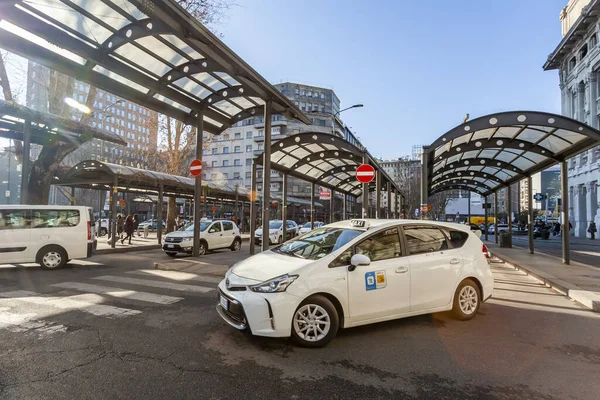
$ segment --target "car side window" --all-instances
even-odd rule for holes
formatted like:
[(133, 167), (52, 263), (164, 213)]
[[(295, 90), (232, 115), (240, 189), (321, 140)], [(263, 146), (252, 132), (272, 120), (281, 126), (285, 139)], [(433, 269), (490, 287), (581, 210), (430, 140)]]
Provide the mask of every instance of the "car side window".
[(398, 228), (390, 228), (382, 231), (371, 236), (360, 243), (356, 247), (356, 254), (362, 254), (368, 256), (373, 261), (377, 261), (400, 257), (401, 255), (401, 247), (398, 232)]
[(440, 229), (436, 226), (408, 226), (403, 228), (407, 243), (408, 251), (411, 255), (433, 252), (444, 250), (449, 248), (448, 242), (446, 237)]
[(233, 230), (233, 223), (228, 221), (224, 221), (222, 222), (223, 226), (223, 230), (225, 231), (229, 231)]
[(469, 234), (465, 232), (456, 230), (448, 229), (444, 229), (446, 235), (449, 239), (450, 243), (453, 248), (459, 248), (463, 246), (466, 242), (469, 236)]
[(0, 230), (19, 229), (29, 228), (30, 224), (29, 211), (27, 210), (10, 210), (6, 209), (4, 210), (0, 210)]
[(353, 248), (349, 248), (338, 256), (335, 260), (330, 263), (329, 266), (331, 268), (345, 266), (349, 266), (350, 264), (351, 258), (353, 254), (352, 249)]
[(221, 232), (221, 223), (219, 222), (215, 222), (209, 229), (209, 233)]

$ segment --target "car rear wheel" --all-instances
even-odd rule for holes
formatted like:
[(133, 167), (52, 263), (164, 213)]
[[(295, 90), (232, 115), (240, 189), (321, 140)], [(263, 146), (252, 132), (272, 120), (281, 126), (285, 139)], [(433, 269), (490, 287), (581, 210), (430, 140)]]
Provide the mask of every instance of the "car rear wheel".
[(282, 236), (279, 236), (277, 242), (277, 244), (281, 244), (283, 241), (283, 240)]
[(167, 255), (171, 257), (176, 257), (177, 253), (175, 252), (166, 252)]
[(199, 255), (205, 255), (207, 250), (207, 245), (205, 241), (201, 240), (199, 244)]
[(314, 295), (303, 301), (294, 313), (292, 324), (292, 340), (300, 346), (312, 348), (322, 347), (326, 345), (336, 336), (339, 326), (339, 317), (336, 308), (326, 297), (319, 295)]
[(456, 291), (453, 304), (452, 313), (456, 319), (465, 321), (474, 318), (477, 313), (481, 303), (481, 294), (478, 286), (472, 279), (466, 279), (461, 282)]
[(100, 228), (100, 236), (104, 236), (107, 235), (108, 231), (107, 228)]
[(62, 247), (58, 246), (50, 245), (52, 246), (47, 246), (41, 249), (40, 250), (37, 255), (36, 261), (41, 265), (42, 269), (52, 270), (61, 268), (66, 264), (68, 260), (66, 251)]
[(241, 248), (241, 244), (242, 246), (241, 240), (238, 238), (236, 238), (232, 244), (230, 248), (233, 251), (239, 251)]

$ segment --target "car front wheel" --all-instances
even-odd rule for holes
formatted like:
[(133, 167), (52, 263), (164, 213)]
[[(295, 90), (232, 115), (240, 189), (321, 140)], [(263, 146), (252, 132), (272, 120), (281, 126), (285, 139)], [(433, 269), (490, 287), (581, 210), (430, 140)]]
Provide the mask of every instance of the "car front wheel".
[(477, 313), (481, 303), (481, 294), (478, 286), (472, 279), (466, 279), (461, 282), (456, 291), (452, 311), (455, 318), (465, 321), (474, 318)]
[(320, 295), (316, 295), (310, 297), (303, 301), (294, 313), (292, 324), (292, 340), (300, 346), (314, 348), (326, 346), (336, 336), (339, 326), (339, 317), (336, 309), (329, 299)]

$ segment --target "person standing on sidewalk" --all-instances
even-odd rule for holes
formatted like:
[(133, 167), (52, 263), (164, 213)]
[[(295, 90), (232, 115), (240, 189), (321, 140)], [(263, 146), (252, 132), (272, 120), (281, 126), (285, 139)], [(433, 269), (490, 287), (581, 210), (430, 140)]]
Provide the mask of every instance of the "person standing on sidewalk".
[(134, 222), (132, 214), (128, 215), (125, 221), (124, 228), (126, 235), (121, 241), (123, 245), (125, 240), (129, 239), (128, 245), (129, 243), (131, 246), (131, 239), (133, 234), (135, 230), (134, 227)]
[(124, 229), (124, 222), (123, 218), (121, 214), (120, 213), (117, 217), (116, 225), (118, 238), (121, 240)]
[(588, 229), (587, 228), (588, 233), (590, 233), (592, 241), (593, 240), (595, 240), (595, 234), (597, 231), (596, 225), (594, 221), (590, 221), (590, 223)]

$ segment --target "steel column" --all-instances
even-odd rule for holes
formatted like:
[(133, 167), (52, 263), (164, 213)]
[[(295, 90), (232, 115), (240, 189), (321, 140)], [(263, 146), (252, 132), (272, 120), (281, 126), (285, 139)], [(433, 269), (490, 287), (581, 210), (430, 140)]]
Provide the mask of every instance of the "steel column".
[[(193, 232), (193, 246), (192, 253), (193, 257), (199, 257), (200, 237), (200, 225), (201, 219), (200, 215), (201, 211), (202, 183), (202, 172), (195, 177), (194, 198), (194, 208), (193, 219), (194, 223)], [(196, 158), (202, 163), (203, 131), (204, 126), (203, 113), (201, 109), (198, 113), (196, 123)], [(160, 234), (159, 236), (159, 244), (160, 242)]]
[(258, 197), (256, 189), (256, 176), (257, 168), (255, 163), (253, 161), (251, 171), (251, 186), (249, 218), (250, 230), (250, 254), (253, 255), (255, 254), (255, 232), (257, 228), (256, 225), (256, 201)]
[[(363, 183), (362, 186), (362, 218), (368, 218), (369, 216), (369, 183)], [(364, 164), (368, 164), (368, 158), (366, 152), (363, 153), (363, 158), (362, 163)]]
[(488, 223), (488, 205), (487, 201), (488, 197), (486, 196), (484, 196), (484, 224), (485, 228), (484, 235), (486, 242), (488, 239), (488, 228), (489, 230)]
[(425, 219), (427, 213), (422, 211), (424, 206), (426, 207), (428, 203), (428, 172), (429, 146), (423, 146), (422, 159), (421, 194), (421, 198), (420, 219)]
[(468, 206), (467, 219), (467, 223), (470, 224), (471, 218), (471, 195), (472, 195), (471, 191), (468, 191)]
[(389, 180), (387, 183), (387, 203), (386, 218), (390, 219), (391, 217), (391, 199), (391, 183)]
[(157, 238), (158, 244), (162, 244), (162, 217), (163, 195), (163, 184), (159, 183), (158, 203), (157, 204), (157, 213), (156, 217), (157, 223)]
[(75, 188), (76, 187), (72, 186), (69, 188), (71, 189), (70, 198), (70, 205), (75, 205)]
[(345, 194), (343, 196), (343, 205), (342, 203), (343, 209), (343, 213), (342, 220), (346, 220), (348, 218), (347, 215), (347, 208), (348, 196), (349, 195)]
[(565, 160), (560, 163), (561, 175), (561, 187), (562, 207), (561, 211), (562, 217), (562, 249), (563, 263), (568, 265), (570, 262), (570, 240), (569, 217), (568, 213), (569, 211), (569, 203), (568, 180), (568, 170), (567, 161)]
[(264, 106), (264, 145), (263, 158), (263, 188), (262, 233), (262, 249), (264, 251), (269, 249), (269, 231), (270, 205), (270, 182), (271, 160), (271, 130), (272, 118), (271, 114), (272, 110), (272, 100), (267, 100)]
[(375, 187), (376, 194), (376, 201), (375, 218), (379, 220), (382, 216), (381, 215), (381, 201), (382, 179), (382, 175), (380, 170), (376, 170), (376, 189)]
[(31, 129), (31, 122), (26, 119), (23, 123), (23, 138), (22, 145), (23, 149), (22, 158), (21, 181), (20, 204), (28, 204), (28, 187), (30, 168), (30, 151)]
[(532, 186), (532, 179), (529, 175), (527, 179), (528, 184), (527, 193), (528, 220), (528, 232), (529, 250), (531, 254), (534, 254), (534, 248), (533, 227), (534, 223), (532, 197), (533, 197)]
[(334, 221), (334, 215), (335, 197), (335, 192), (332, 188), (330, 194), (331, 194), (330, 201), (330, 208), (329, 223), (333, 223)]
[(283, 179), (282, 184), (282, 202), (281, 207), (282, 213), (281, 211), (282, 219), (282, 235), (283, 233), (282, 241), (285, 242), (287, 238), (287, 199), (288, 183), (287, 174), (284, 173), (282, 179)]
[(117, 231), (116, 227), (117, 213), (117, 206), (118, 184), (118, 178), (116, 175), (113, 179), (112, 192), (111, 198), (110, 204), (111, 202), (110, 211), (111, 219), (110, 223), (112, 228), (111, 241), (111, 248), (115, 248), (116, 239)]
[(495, 243), (498, 244), (498, 191), (494, 191), (494, 224), (495, 228), (494, 231)]
[[(512, 200), (511, 202), (512, 196), (512, 191), (510, 183), (506, 188), (505, 198), (509, 199), (508, 200), (506, 209), (507, 209), (508, 232), (511, 236), (511, 242), (512, 240)], [(512, 241), (511, 244), (512, 246)]]
[(311, 230), (314, 229), (314, 225), (315, 207), (315, 184), (313, 183), (311, 183), (311, 209), (310, 207)]

